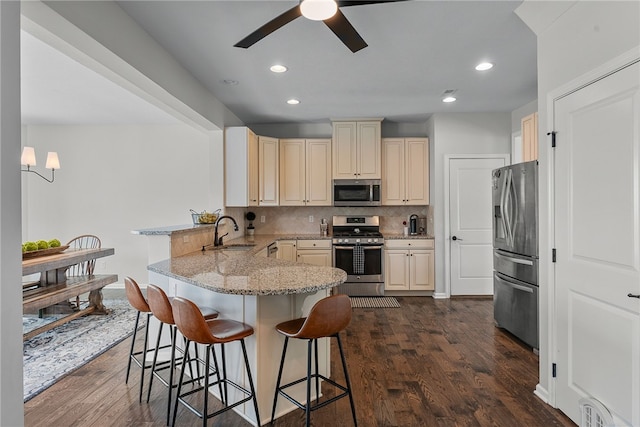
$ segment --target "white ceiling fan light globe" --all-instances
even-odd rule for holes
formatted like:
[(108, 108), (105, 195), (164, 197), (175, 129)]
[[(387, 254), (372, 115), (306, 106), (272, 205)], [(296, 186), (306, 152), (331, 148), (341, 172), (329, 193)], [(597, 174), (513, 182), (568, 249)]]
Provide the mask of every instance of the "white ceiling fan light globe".
[(302, 0), (300, 7), (302, 15), (308, 19), (317, 21), (329, 19), (336, 13), (338, 8), (337, 3), (333, 0)]

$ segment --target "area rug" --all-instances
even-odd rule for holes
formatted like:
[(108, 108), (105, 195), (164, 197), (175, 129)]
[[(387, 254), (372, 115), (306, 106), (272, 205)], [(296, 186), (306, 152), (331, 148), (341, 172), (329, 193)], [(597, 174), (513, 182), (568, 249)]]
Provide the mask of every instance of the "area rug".
[(352, 308), (399, 308), (400, 305), (396, 298), (392, 297), (350, 297), (351, 303)]
[[(105, 300), (104, 305), (112, 311), (107, 315), (92, 315), (84, 316), (40, 334), (23, 343), (24, 401), (28, 401), (63, 377), (74, 371), (131, 335), (136, 316), (136, 312), (126, 300)], [(33, 329), (33, 324), (40, 322), (28, 317), (23, 319), (23, 327)], [(143, 324), (144, 315), (140, 317)]]

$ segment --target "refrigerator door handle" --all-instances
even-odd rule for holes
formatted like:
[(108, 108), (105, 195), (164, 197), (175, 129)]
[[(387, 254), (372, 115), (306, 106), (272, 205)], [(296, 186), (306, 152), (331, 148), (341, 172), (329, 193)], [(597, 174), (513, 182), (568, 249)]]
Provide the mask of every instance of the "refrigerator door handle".
[(514, 288), (515, 289), (529, 293), (534, 293), (534, 291), (531, 287), (522, 285), (515, 283), (516, 279), (514, 279), (506, 277), (499, 273), (496, 273), (496, 278), (509, 286)]
[(508, 260), (515, 263), (526, 265), (533, 266), (533, 261), (529, 260), (512, 257), (504, 255), (498, 252), (495, 252), (495, 256)]
[(506, 174), (505, 181), (503, 191), (503, 216), (505, 225), (506, 237), (507, 242), (510, 247), (513, 247), (513, 238), (511, 220), (510, 198), (511, 194), (510, 195), (512, 180), (512, 173), (511, 169), (507, 169)]

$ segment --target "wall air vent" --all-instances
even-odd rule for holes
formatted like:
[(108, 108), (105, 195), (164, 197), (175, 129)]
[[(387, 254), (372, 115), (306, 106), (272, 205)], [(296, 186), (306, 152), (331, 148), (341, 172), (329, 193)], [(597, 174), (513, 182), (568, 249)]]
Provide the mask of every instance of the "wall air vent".
[(580, 399), (579, 404), (581, 415), (581, 420), (580, 427), (614, 427), (613, 419), (608, 409), (599, 401), (593, 398), (586, 398), (584, 399)]

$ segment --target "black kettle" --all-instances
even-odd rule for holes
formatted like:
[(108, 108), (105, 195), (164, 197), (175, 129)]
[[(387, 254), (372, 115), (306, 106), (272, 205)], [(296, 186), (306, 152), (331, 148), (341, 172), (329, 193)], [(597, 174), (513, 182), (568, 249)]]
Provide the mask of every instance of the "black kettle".
[(414, 214), (412, 214), (409, 218), (409, 234), (412, 235), (417, 235), (418, 233), (418, 219), (419, 219), (418, 215)]

